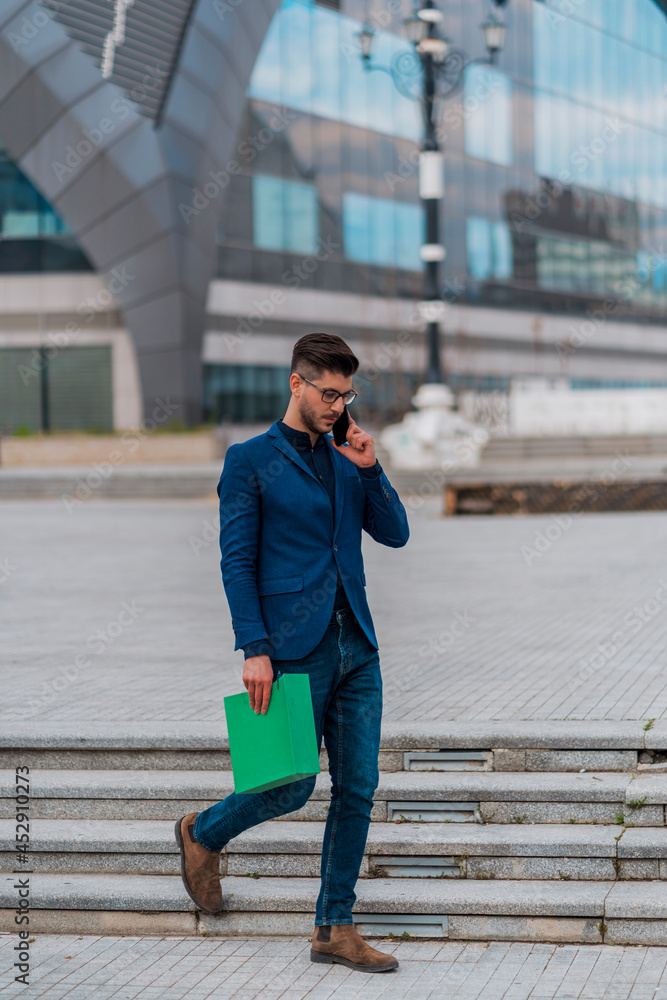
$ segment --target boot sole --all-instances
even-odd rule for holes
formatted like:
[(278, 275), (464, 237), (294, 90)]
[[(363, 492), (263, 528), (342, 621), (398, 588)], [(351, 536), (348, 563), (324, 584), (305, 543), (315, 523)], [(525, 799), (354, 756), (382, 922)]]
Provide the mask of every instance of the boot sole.
[(373, 973), (394, 971), (399, 967), (398, 964), (387, 964), (375, 966), (369, 966), (355, 963), (350, 960), (340, 956), (321, 953), (311, 949), (310, 958), (312, 962), (324, 964), (341, 964), (353, 970), (368, 973)]
[(185, 853), (181, 829), (181, 824), (184, 817), (176, 821), (174, 830), (176, 842), (180, 850), (181, 866), (181, 874), (184, 887), (189, 896), (199, 909), (210, 914), (216, 914), (220, 912), (223, 906), (221, 906), (214, 910), (203, 905), (194, 895), (189, 886), (186, 875), (185, 868)]

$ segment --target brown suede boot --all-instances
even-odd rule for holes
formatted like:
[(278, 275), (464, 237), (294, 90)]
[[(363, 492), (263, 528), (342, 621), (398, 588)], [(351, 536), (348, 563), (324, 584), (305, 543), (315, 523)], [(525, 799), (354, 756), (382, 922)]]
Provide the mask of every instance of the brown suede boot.
[(194, 839), (193, 826), (198, 813), (192, 812), (175, 823), (175, 837), (181, 853), (181, 873), (186, 892), (199, 908), (208, 913), (216, 913), (222, 908), (222, 893), (220, 879), (220, 852), (210, 851)]
[(310, 957), (313, 962), (329, 964), (338, 963), (357, 971), (372, 973), (391, 971), (399, 967), (399, 963), (392, 955), (378, 951), (366, 943), (360, 936), (353, 925), (327, 925), (315, 928), (313, 936)]

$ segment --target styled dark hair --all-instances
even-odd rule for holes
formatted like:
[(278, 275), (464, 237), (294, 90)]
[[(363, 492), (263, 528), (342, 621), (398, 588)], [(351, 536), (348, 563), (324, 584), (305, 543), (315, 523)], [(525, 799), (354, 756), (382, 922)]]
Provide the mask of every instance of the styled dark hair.
[(294, 345), (290, 370), (290, 374), (296, 372), (313, 381), (320, 379), (325, 370), (348, 377), (355, 374), (359, 366), (359, 361), (345, 341), (337, 335), (318, 332), (303, 335)]

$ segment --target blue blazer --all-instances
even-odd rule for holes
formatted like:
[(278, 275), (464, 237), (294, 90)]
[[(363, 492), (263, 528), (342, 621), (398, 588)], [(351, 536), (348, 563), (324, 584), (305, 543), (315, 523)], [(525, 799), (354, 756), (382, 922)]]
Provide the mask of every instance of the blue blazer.
[(220, 502), (220, 539), (222, 579), (232, 618), (236, 650), (255, 640), (269, 638), (275, 659), (296, 659), (308, 655), (322, 639), (333, 610), (338, 569), (354, 614), (371, 643), (379, 649), (365, 590), (366, 583), (361, 550), (362, 529), (378, 542), (391, 547), (402, 547), (410, 538), (406, 511), (384, 472), (375, 478), (360, 476), (355, 464), (329, 445), (335, 480), (335, 523), (326, 489), (280, 430), (276, 420), (266, 432), (228, 448), (217, 490)]

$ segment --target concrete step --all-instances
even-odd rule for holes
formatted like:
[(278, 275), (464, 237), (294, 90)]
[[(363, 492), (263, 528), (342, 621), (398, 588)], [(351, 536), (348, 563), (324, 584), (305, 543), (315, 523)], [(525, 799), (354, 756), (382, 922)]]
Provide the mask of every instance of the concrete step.
[[(381, 936), (406, 934), (457, 940), (499, 940), (667, 945), (667, 896), (662, 882), (589, 882), (534, 880), (481, 881), (404, 878), (359, 880), (354, 919), (362, 933)], [(0, 877), (0, 931), (15, 932), (15, 912), (21, 897), (30, 908), (30, 928), (33, 933), (142, 934), (311, 934), (319, 884), (316, 878), (255, 879), (229, 876), (223, 879), (223, 913), (213, 916), (196, 913), (179, 877), (175, 876), (9, 874)]]
[(650, 455), (663, 456), (667, 453), (667, 435), (653, 435), (577, 436), (505, 437), (492, 437), (483, 450), (482, 461), (498, 458), (531, 459), (545, 456), (588, 457), (614, 456), (618, 453), (628, 453), (634, 456), (646, 456)]
[[(584, 728), (579, 722), (491, 722), (405, 723), (385, 721), (379, 758), (380, 769), (387, 772), (406, 769), (522, 771), (625, 771), (649, 766), (667, 751), (667, 723), (645, 724), (639, 721), (621, 722), (587, 722)], [(12, 768), (19, 764), (38, 769), (228, 770), (231, 766), (225, 722), (181, 723), (133, 723), (104, 723), (72, 727), (64, 723), (18, 723), (0, 735), (0, 768)], [(448, 758), (418, 760), (419, 754), (449, 754)], [(326, 767), (326, 755), (322, 754), (322, 766)]]
[[(667, 799), (667, 774), (655, 774), (638, 777), (622, 772), (559, 773), (493, 772), (400, 772), (381, 773), (371, 817), (374, 822), (418, 821), (427, 822), (548, 823), (591, 823), (664, 827)], [(231, 771), (185, 771), (75, 770), (35, 770), (30, 772), (30, 815), (36, 819), (173, 819), (191, 811), (201, 811), (234, 790)], [(284, 820), (325, 820), (330, 800), (330, 780), (328, 774), (320, 774), (312, 796), (303, 808), (285, 815)], [(15, 815), (15, 771), (5, 770), (0, 771), (0, 819)], [(290, 785), (286, 785), (282, 794), (290, 796)]]
[[(370, 828), (360, 877), (419, 878), (608, 880), (667, 878), (667, 829), (564, 825), (462, 825), (442, 823), (372, 824)], [(180, 873), (179, 857), (171, 821), (33, 820), (30, 826), (29, 868), (36, 873), (62, 873), (167, 875)], [(265, 877), (319, 877), (324, 823), (283, 822), (262, 824), (233, 839), (221, 855), (221, 875)], [(15, 820), (0, 820), (0, 871), (10, 873), (20, 866), (14, 844)]]
[(77, 505), (91, 497), (104, 498), (187, 498), (216, 497), (216, 489), (222, 466), (221, 462), (187, 465), (172, 465), (116, 466), (104, 472), (94, 466), (44, 467), (16, 467), (0, 468), (0, 499), (50, 499)]
[[(626, 771), (636, 769), (641, 760), (653, 758), (645, 751), (632, 750), (490, 749), (433, 749), (416, 747), (410, 750), (384, 748), (379, 750), (378, 763), (381, 772), (414, 771), (525, 771), (531, 772), (554, 771)], [(115, 770), (131, 769), (148, 771), (171, 770), (228, 771), (232, 769), (230, 751), (226, 748), (197, 749), (181, 748), (116, 748), (64, 749), (55, 747), (22, 749), (18, 758), (16, 750), (0, 747), (0, 768), (11, 767), (19, 758), (22, 765), (32, 769)], [(323, 748), (320, 754), (320, 768), (328, 771), (328, 755)]]

